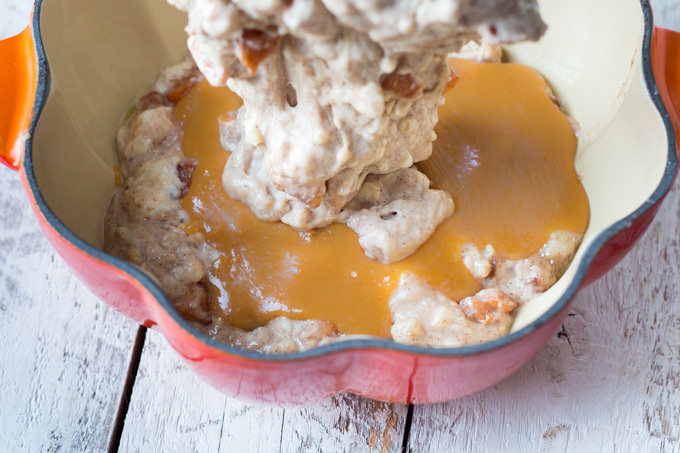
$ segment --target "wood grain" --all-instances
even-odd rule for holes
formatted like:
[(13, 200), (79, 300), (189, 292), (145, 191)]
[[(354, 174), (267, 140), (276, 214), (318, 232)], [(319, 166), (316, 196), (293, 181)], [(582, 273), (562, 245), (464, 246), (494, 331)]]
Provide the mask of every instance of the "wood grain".
[(343, 451), (352, 453), (373, 451), (384, 452), (395, 452), (401, 448), (404, 425), (408, 405), (395, 405), (373, 401), (354, 395), (344, 394), (314, 405), (285, 410), (282, 434), (281, 452), (300, 452), (315, 451), (322, 452)]
[(658, 26), (676, 30), (680, 29), (680, 2), (677, 0), (651, 0), (650, 4), (653, 8), (655, 24)]
[(680, 451), (680, 245), (680, 185), (677, 181), (651, 228), (632, 252), (615, 270), (580, 294), (562, 329), (534, 359), (513, 376), (492, 388), (478, 394), (449, 403), (415, 408), (408, 451), (448, 451), (469, 448), (484, 451), (500, 451), (510, 446), (518, 451)]
[[(479, 394), (448, 403), (415, 407), (408, 446), (410, 451), (534, 451), (551, 452), (574, 451), (680, 451), (680, 212), (680, 189), (677, 183), (654, 224), (632, 254), (604, 279), (580, 294), (563, 328), (535, 358), (514, 376)], [(38, 228), (15, 174), (0, 167), (0, 436), (0, 451), (105, 451), (136, 334), (136, 325), (99, 303), (72, 275), (48, 245)], [(400, 451), (407, 407), (373, 402), (357, 396), (343, 395), (315, 405), (283, 409), (247, 404), (224, 396), (190, 373), (158, 333), (149, 331), (124, 428), (120, 450), (133, 452), (162, 451), (263, 451)], [(23, 28), (31, 0), (0, 0), (0, 39)], [(680, 3), (676, 0), (653, 0), (656, 22), (665, 27), (680, 29)]]
[(204, 383), (186, 368), (158, 332), (149, 331), (121, 442), (121, 451), (130, 452), (145, 451), (221, 451), (256, 452), (339, 451), (363, 452), (372, 451), (397, 451), (401, 446), (403, 428), (407, 406), (381, 403), (350, 395), (341, 395), (318, 404), (292, 408), (275, 408), (242, 402), (225, 396)]
[(24, 192), (15, 174), (4, 168), (0, 168), (0, 186), (2, 190), (2, 208), (0, 212), (0, 374), (0, 451), (100, 451), (106, 449), (130, 355), (130, 350), (137, 326), (100, 302), (79, 283), (46, 241), (35, 220)]
[(202, 382), (181, 363), (176, 353), (170, 349), (160, 333), (153, 331), (148, 331), (136, 380), (120, 444), (120, 452), (174, 451), (181, 452), (206, 451), (218, 451), (226, 397), (216, 390)]
[(33, 0), (0, 0), (0, 12), (2, 13), (0, 16), (0, 40), (4, 39), (19, 33), (28, 23)]

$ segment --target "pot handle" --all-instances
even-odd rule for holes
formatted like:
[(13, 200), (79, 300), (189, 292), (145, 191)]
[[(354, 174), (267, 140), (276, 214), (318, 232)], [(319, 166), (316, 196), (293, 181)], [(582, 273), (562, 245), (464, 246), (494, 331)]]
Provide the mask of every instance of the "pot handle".
[(655, 27), (654, 32), (652, 58), (654, 73), (659, 92), (667, 109), (674, 128), (676, 143), (676, 152), (680, 158), (680, 33), (675, 31)]
[(32, 109), (37, 86), (37, 61), (31, 25), (21, 33), (13, 37), (0, 41), (0, 97), (0, 162), (12, 169), (16, 170), (20, 168), (27, 131), (29, 127), (32, 115)]

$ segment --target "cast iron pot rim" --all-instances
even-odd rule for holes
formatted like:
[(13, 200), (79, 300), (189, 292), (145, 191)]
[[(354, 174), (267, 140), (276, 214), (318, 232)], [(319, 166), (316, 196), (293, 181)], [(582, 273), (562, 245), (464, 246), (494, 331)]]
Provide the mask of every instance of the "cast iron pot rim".
[(661, 117), (666, 129), (668, 142), (668, 156), (665, 171), (659, 184), (650, 197), (632, 213), (603, 230), (588, 247), (577, 269), (573, 279), (561, 297), (542, 315), (528, 325), (517, 331), (490, 342), (451, 348), (434, 348), (408, 345), (381, 338), (352, 339), (333, 343), (301, 352), (273, 355), (239, 349), (220, 342), (200, 332), (179, 315), (157, 283), (133, 264), (108, 254), (79, 238), (51, 211), (39, 189), (33, 167), (32, 142), (36, 127), (50, 91), (50, 71), (40, 31), (40, 17), (43, 0), (35, 0), (33, 19), (33, 33), (38, 63), (38, 81), (29, 133), (26, 141), (23, 165), (27, 181), (38, 208), (50, 226), (67, 241), (85, 253), (124, 272), (137, 281), (154, 297), (177, 324), (204, 344), (232, 356), (268, 362), (281, 362), (315, 358), (328, 354), (352, 350), (382, 350), (442, 358), (462, 357), (490, 352), (520, 340), (547, 322), (564, 308), (578, 291), (593, 260), (603, 245), (662, 199), (673, 183), (679, 159), (675, 153), (675, 139), (671, 120), (660, 96), (653, 73), (651, 54), (653, 28), (653, 18), (649, 0), (640, 0), (644, 18), (644, 37), (642, 51), (642, 67), (646, 89)]

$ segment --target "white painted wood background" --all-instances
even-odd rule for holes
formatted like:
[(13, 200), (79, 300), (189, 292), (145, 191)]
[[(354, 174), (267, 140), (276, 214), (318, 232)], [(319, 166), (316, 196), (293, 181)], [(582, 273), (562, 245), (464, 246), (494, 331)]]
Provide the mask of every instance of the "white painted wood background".
[[(479, 394), (444, 404), (414, 407), (408, 451), (615, 452), (680, 451), (680, 200), (680, 183), (676, 183), (649, 231), (631, 253), (613, 272), (580, 294), (561, 332), (530, 362), (515, 375)], [(44, 452), (101, 451), (107, 450), (138, 326), (98, 301), (71, 274), (40, 233), (16, 174), (0, 167), (0, 452)], [(120, 451), (130, 452), (371, 451), (400, 451), (408, 406), (379, 403), (347, 394), (310, 406), (282, 409), (246, 404), (220, 394), (189, 372), (159, 333), (149, 331), (120, 442)], [(0, 0), (0, 39), (18, 32), (26, 24), (31, 0)], [(680, 0), (653, 0), (657, 24), (680, 30)]]

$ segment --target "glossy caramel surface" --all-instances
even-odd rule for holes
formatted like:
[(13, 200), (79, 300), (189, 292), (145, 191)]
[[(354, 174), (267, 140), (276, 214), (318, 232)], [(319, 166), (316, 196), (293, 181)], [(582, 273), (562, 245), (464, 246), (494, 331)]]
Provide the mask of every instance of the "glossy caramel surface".
[(224, 88), (214, 88), (202, 81), (180, 100), (175, 117), (185, 125), (183, 148), (186, 156), (199, 160), (184, 206), (192, 219), (189, 230), (204, 232), (207, 240), (220, 254), (209, 271), (213, 317), (245, 329), (255, 328), (282, 314), (295, 319), (320, 319), (332, 321), (342, 333), (389, 337), (390, 321), (388, 298), (403, 271), (415, 272), (456, 301), (481, 289), (462, 263), (460, 246), (471, 241), (481, 247), (490, 243), (504, 256), (516, 258), (534, 254), (555, 230), (585, 231), (589, 215), (587, 198), (573, 167), (577, 142), (568, 119), (546, 95), (547, 85), (535, 71), (517, 64), (482, 64), (456, 60), (450, 63), (460, 79), (448, 93), (441, 111), (432, 159), (417, 165), (430, 178), (434, 187), (450, 191), (456, 204), (455, 212), (416, 253), (401, 262), (385, 265), (366, 258), (353, 231), (341, 224), (309, 232), (298, 232), (284, 224), (259, 221), (242, 203), (229, 199), (221, 185), (222, 169), (229, 154), (220, 147), (217, 120), (222, 114), (238, 109), (241, 100)]

